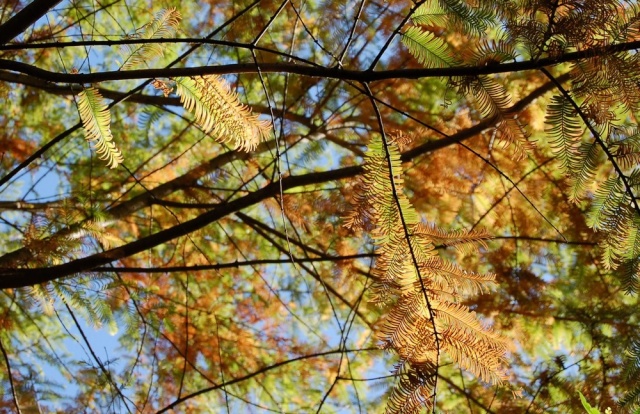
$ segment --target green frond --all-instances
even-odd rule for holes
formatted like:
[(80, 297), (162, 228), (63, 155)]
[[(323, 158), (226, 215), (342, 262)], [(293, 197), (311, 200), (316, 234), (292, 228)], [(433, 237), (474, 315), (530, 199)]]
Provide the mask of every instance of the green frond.
[(594, 141), (591, 143), (583, 143), (578, 149), (576, 160), (572, 166), (570, 171), (573, 179), (569, 198), (572, 202), (578, 202), (582, 197), (588, 186), (593, 180), (598, 163), (598, 157), (600, 154), (600, 146)]
[(122, 155), (113, 142), (110, 126), (111, 119), (109, 110), (103, 100), (103, 98), (97, 89), (91, 87), (83, 90), (79, 95), (77, 104), (87, 140), (93, 142), (97, 153), (100, 159), (105, 160), (110, 168), (115, 168), (124, 160)]
[(632, 219), (630, 209), (619, 209), (615, 215), (608, 217), (607, 222), (607, 228), (611, 230), (604, 233), (604, 238), (600, 241), (599, 245), (602, 250), (601, 260), (606, 269), (617, 269), (619, 265), (625, 258), (625, 252), (621, 247), (625, 245), (625, 240), (630, 223)]
[(179, 77), (174, 79), (176, 83), (176, 92), (186, 110), (194, 113), (196, 121), (206, 133), (211, 132), (219, 140), (224, 142), (233, 141), (236, 148), (246, 151), (254, 150), (259, 142), (265, 139), (271, 128), (270, 123), (260, 120), (257, 115), (253, 115), (250, 109), (239, 102), (236, 94), (231, 91), (228, 84), (220, 77), (213, 75), (199, 77)]
[(152, 133), (152, 128), (161, 118), (166, 112), (163, 111), (156, 107), (147, 106), (140, 112), (138, 120), (138, 128), (144, 132), (147, 142), (149, 142), (151, 131)]
[(633, 170), (632, 170), (628, 177), (628, 182), (630, 186), (636, 188), (636, 190), (640, 190), (640, 168), (637, 167)]
[[(452, 22), (459, 26), (466, 32), (472, 35), (485, 35), (486, 30), (495, 24), (495, 15), (491, 9), (481, 7), (474, 7), (461, 0), (439, 0), (439, 4), (443, 10), (447, 12)], [(482, 1), (478, 3), (482, 6)]]
[(623, 262), (619, 267), (619, 271), (622, 282), (622, 285), (625, 292), (630, 295), (635, 295), (640, 289), (640, 257), (636, 257), (638, 258), (629, 259)]
[[(176, 9), (172, 8), (163, 10), (157, 14), (153, 20), (138, 31), (132, 38), (147, 39), (174, 38), (181, 19), (180, 13)], [(120, 53), (124, 56), (124, 61), (120, 70), (128, 70), (159, 57), (163, 57), (165, 46), (157, 43), (149, 44), (123, 45)]]
[(626, 232), (623, 243), (620, 247), (621, 250), (625, 259), (621, 266), (621, 271), (623, 283), (627, 292), (637, 292), (639, 283), (638, 281), (640, 276), (640, 218), (636, 213), (626, 228)]
[[(356, 207), (345, 219), (347, 227), (358, 228), (370, 215), (374, 216), (377, 227), (374, 236), (379, 244), (384, 244), (400, 223), (400, 215), (401, 213), (407, 226), (411, 227), (419, 222), (419, 217), (403, 192), (403, 175), (400, 156), (400, 152), (396, 143), (390, 142), (386, 147), (379, 136), (372, 139), (368, 147), (364, 165), (365, 173), (359, 190), (356, 194)], [(392, 175), (397, 195), (397, 201), (394, 195), (391, 180)], [(397, 210), (399, 203), (401, 211)], [(386, 156), (388, 150), (390, 157)]]
[(568, 99), (561, 95), (552, 97), (551, 101), (547, 108), (545, 122), (547, 126), (546, 131), (550, 138), (550, 143), (551, 147), (558, 158), (564, 171), (570, 172), (570, 168), (574, 162), (576, 155), (576, 149), (579, 144), (584, 131), (581, 126), (580, 119)]
[(504, 86), (488, 76), (479, 76), (471, 79), (468, 86), (463, 86), (462, 92), (470, 91), (477, 103), (480, 111), (484, 117), (488, 118), (497, 116), (499, 120), (496, 127), (497, 133), (496, 137), (506, 145), (513, 145), (515, 149), (515, 155), (517, 159), (523, 158), (532, 147), (532, 143), (527, 140), (527, 135), (523, 127), (509, 110), (511, 100)]
[(587, 216), (587, 225), (596, 230), (610, 230), (614, 231), (618, 229), (610, 229), (608, 219), (618, 214), (619, 210), (623, 203), (626, 203), (627, 199), (622, 181), (617, 177), (611, 177), (601, 183), (596, 192), (589, 212)]
[(454, 66), (457, 63), (448, 50), (446, 43), (440, 38), (428, 31), (424, 31), (420, 28), (416, 26), (411, 26), (402, 34), (402, 41), (408, 48), (411, 54), (423, 65), (428, 68), (438, 68)]
[(622, 407), (633, 409), (640, 408), (640, 342), (634, 340), (627, 352), (627, 358), (624, 370), (624, 375), (629, 384), (633, 384), (631, 390), (619, 400), (618, 404)]
[(419, 6), (411, 17), (413, 23), (428, 26), (437, 26), (446, 27), (448, 19), (446, 10), (441, 7), (437, 2), (427, 2)]
[(105, 249), (109, 249), (123, 241), (105, 230), (105, 226), (101, 224), (99, 220), (89, 220), (82, 223), (80, 229), (70, 237), (80, 239), (84, 237), (89, 237), (98, 242)]
[(582, 393), (578, 391), (579, 396), (581, 403), (587, 414), (600, 414), (600, 410), (597, 409), (597, 408), (590, 405), (585, 397)]

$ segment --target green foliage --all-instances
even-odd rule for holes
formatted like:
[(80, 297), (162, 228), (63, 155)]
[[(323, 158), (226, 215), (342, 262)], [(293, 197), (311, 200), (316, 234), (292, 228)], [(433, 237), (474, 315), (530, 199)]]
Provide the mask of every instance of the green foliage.
[(547, 126), (546, 132), (549, 134), (550, 144), (554, 150), (559, 160), (564, 171), (568, 174), (573, 174), (573, 167), (576, 162), (575, 149), (579, 145), (584, 129), (580, 124), (580, 120), (569, 100), (565, 96), (557, 95), (552, 97), (547, 109), (545, 122)]
[(439, 0), (439, 4), (442, 9), (446, 11), (453, 24), (458, 25), (462, 28), (464, 32), (477, 36), (484, 35), (488, 28), (492, 26), (495, 22), (495, 18), (494, 11), (492, 11), (490, 2), (481, 3), (480, 7), (475, 7), (462, 0)]
[[(170, 0), (159, 13), (138, 0), (115, 3), (70, 2), (48, 9), (39, 1), (0, 6), (0, 39), (16, 24), (27, 28), (0, 48), (0, 201), (0, 412), (203, 412), (380, 412), (417, 412), (430, 406), (434, 412), (581, 412), (598, 409), (583, 404), (578, 389), (603, 408), (622, 402), (626, 411), (638, 404), (638, 298), (640, 267), (640, 127), (640, 86), (638, 1), (470, 1), (460, 0), (380, 2), (228, 2), (212, 0), (201, 6)], [(85, 132), (101, 157), (86, 157), (86, 147), (73, 142), (76, 98)], [(114, 142), (126, 142), (126, 167), (103, 172), (124, 162)]]
[[(587, 414), (600, 414), (600, 412), (597, 408), (593, 407), (589, 404), (584, 396), (581, 392), (578, 392), (581, 402)], [(612, 411), (609, 407), (605, 412), (608, 414)]]
[(439, 26), (443, 27), (446, 26), (448, 19), (446, 10), (437, 2), (433, 2), (427, 1), (420, 5), (416, 10), (411, 17), (411, 19), (414, 23), (426, 26)]
[[(166, 9), (159, 12), (152, 21), (148, 23), (141, 28), (133, 35), (124, 37), (130, 39), (150, 39), (173, 38), (179, 25), (181, 18), (180, 13), (175, 9)], [(133, 69), (142, 64), (149, 66), (155, 59), (164, 56), (165, 46), (159, 43), (142, 43), (144, 44), (122, 45), (122, 55), (124, 60), (121, 66), (121, 70), (128, 70)]]
[(408, 47), (410, 51), (424, 66), (429, 68), (434, 67), (449, 67), (455, 65), (456, 61), (451, 55), (447, 48), (446, 43), (432, 32), (424, 31), (420, 28), (416, 26), (411, 26), (403, 33), (402, 42)]
[(640, 408), (640, 342), (634, 342), (628, 350), (627, 353), (627, 363), (625, 366), (625, 378), (633, 387), (624, 397), (620, 399), (619, 403), (622, 407), (631, 408)]

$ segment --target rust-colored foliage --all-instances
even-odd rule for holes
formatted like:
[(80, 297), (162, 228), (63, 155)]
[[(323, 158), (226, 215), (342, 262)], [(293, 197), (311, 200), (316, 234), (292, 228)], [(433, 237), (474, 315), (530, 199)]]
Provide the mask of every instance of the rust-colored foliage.
[(467, 412), (472, 413), (583, 412), (578, 390), (599, 410), (634, 410), (640, 402), (638, 291), (640, 287), (640, 57), (640, 7), (636, 1), (559, 0), (293, 1), (211, 0), (197, 4), (169, 0), (156, 10), (137, 0), (101, 4), (39, 0), (0, 3), (0, 346), (0, 410), (68, 412)]

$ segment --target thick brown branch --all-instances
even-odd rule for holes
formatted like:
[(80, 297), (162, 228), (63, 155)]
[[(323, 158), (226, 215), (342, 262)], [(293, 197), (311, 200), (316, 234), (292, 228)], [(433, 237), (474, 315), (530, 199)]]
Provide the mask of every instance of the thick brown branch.
[[(71, 85), (63, 86), (41, 80), (28, 75), (0, 71), (0, 81), (19, 84), (39, 89), (46, 92), (54, 95), (65, 96), (74, 95), (79, 93), (84, 89), (76, 85)], [(152, 95), (147, 95), (139, 93), (131, 94), (104, 88), (97, 88), (101, 95), (106, 98), (119, 101), (125, 100), (129, 102), (160, 106), (182, 106), (178, 97), (168, 97)], [(308, 117), (288, 111), (284, 111), (284, 118), (308, 126), (312, 125)], [(255, 112), (266, 114), (270, 114), (268, 106), (252, 104), (251, 109)]]
[[(230, 151), (202, 164), (181, 176), (111, 208), (107, 212), (110, 219), (118, 219), (124, 217), (133, 212), (150, 205), (172, 193), (193, 184), (201, 177), (207, 173), (229, 162), (254, 156), (256, 152), (267, 151), (273, 143), (262, 143), (253, 154), (236, 151)], [(497, 120), (492, 118), (483, 121), (472, 127), (441, 139), (428, 142), (402, 154), (402, 161), (406, 162), (418, 156), (468, 139), (493, 125)], [(514, 110), (523, 108), (536, 98), (542, 95), (550, 88), (550, 84), (545, 84), (534, 91), (513, 106)], [(0, 266), (7, 266), (29, 253), (27, 249), (23, 248), (0, 257)], [(361, 166), (347, 168), (353, 176), (359, 174), (362, 170)], [(78, 229), (80, 224), (70, 227), (65, 231), (70, 232)], [(99, 266), (123, 257), (119, 257), (105, 262), (98, 263), (92, 267)], [(64, 274), (67, 275), (89, 269), (83, 268)], [(341, 169), (336, 171), (340, 178), (348, 177), (339, 172), (346, 169)], [(569, 75), (564, 75), (559, 79), (563, 79)], [(0, 289), (4, 286), (0, 281)]]
[(32, 285), (51, 281), (81, 272), (89, 271), (95, 268), (139, 253), (178, 237), (183, 236), (206, 226), (227, 215), (241, 210), (280, 193), (281, 189), (285, 191), (294, 187), (322, 183), (350, 177), (359, 174), (362, 170), (362, 166), (353, 166), (330, 171), (313, 173), (297, 176), (290, 176), (282, 179), (280, 183), (274, 182), (254, 192), (229, 202), (221, 204), (216, 208), (188, 221), (122, 246), (63, 264), (43, 269), (0, 269), (0, 289), (25, 287)]
[(34, 0), (0, 27), (0, 45), (10, 41), (23, 32), (40, 18), (46, 14), (49, 10), (57, 5), (62, 0)]

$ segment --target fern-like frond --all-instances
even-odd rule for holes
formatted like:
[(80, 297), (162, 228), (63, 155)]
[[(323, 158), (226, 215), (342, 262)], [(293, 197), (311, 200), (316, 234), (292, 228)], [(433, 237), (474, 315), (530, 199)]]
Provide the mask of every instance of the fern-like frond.
[(615, 177), (610, 177), (605, 182), (601, 183), (596, 193), (590, 210), (587, 217), (587, 225), (596, 230), (607, 230), (616, 231), (617, 229), (610, 228), (610, 218), (619, 214), (619, 210), (623, 203), (626, 203), (627, 199), (622, 181)]
[(463, 85), (462, 92), (470, 91), (478, 104), (480, 111), (484, 117), (498, 117), (498, 122), (496, 127), (498, 132), (497, 137), (508, 145), (513, 145), (515, 149), (515, 154), (518, 159), (524, 157), (528, 151), (532, 148), (532, 144), (527, 139), (527, 135), (521, 124), (514, 117), (515, 114), (509, 112), (510, 98), (504, 86), (487, 76), (480, 76), (467, 79), (468, 85)]
[(572, 166), (575, 162), (577, 149), (584, 131), (580, 124), (580, 120), (569, 100), (565, 97), (561, 95), (552, 97), (551, 101), (547, 108), (545, 123), (547, 124), (546, 132), (549, 134), (551, 147), (561, 163), (562, 168), (567, 172), (570, 172)]
[(433, 289), (450, 294), (457, 298), (467, 294), (481, 294), (491, 288), (495, 281), (495, 275), (490, 273), (482, 274), (465, 270), (453, 263), (436, 256), (419, 263), (420, 267), (431, 278)]
[(436, 383), (436, 378), (437, 366), (431, 362), (425, 362), (420, 364), (402, 363), (398, 364), (396, 368), (395, 373), (398, 378), (398, 382), (393, 389), (389, 398), (385, 412), (387, 414), (419, 414), (425, 407), (428, 411), (433, 405), (432, 397), (433, 389)]
[(483, 228), (475, 230), (466, 230), (462, 229), (455, 231), (446, 231), (441, 229), (434, 225), (427, 225), (420, 223), (416, 229), (416, 233), (427, 235), (436, 245), (453, 246), (464, 252), (470, 247), (477, 249), (478, 244), (486, 249), (487, 247), (485, 241), (491, 238), (491, 235)]
[(500, 384), (506, 378), (502, 368), (504, 361), (504, 355), (505, 349), (501, 340), (494, 342), (482, 340), (476, 336), (465, 333), (457, 329), (446, 329), (442, 331), (442, 346), (455, 362), (462, 368), (471, 372), (486, 382), (491, 383)]
[(640, 408), (640, 342), (634, 340), (627, 352), (627, 359), (624, 371), (625, 378), (632, 387), (630, 391), (619, 400), (618, 404), (623, 407), (631, 409), (635, 409)]
[(606, 269), (617, 269), (620, 263), (624, 260), (626, 252), (621, 249), (625, 242), (626, 235), (626, 231), (632, 219), (632, 210), (628, 209), (619, 209), (615, 215), (609, 216), (606, 225), (611, 230), (604, 233), (604, 239), (600, 241), (599, 245), (602, 250), (601, 260)]
[(633, 218), (626, 229), (626, 234), (624, 238), (624, 242), (621, 247), (621, 251), (624, 252), (624, 260), (621, 266), (621, 273), (622, 281), (626, 291), (629, 293), (636, 293), (638, 290), (640, 275), (640, 218), (637, 214), (633, 213), (634, 214)]
[(411, 54), (423, 65), (428, 68), (436, 68), (449, 67), (455, 65), (456, 61), (448, 50), (446, 43), (440, 38), (433, 33), (428, 31), (424, 31), (419, 27), (415, 26), (411, 26), (402, 34), (402, 41), (408, 48)]
[(426, 2), (419, 6), (411, 17), (413, 23), (428, 26), (435, 26), (446, 27), (448, 19), (446, 10), (441, 7), (437, 2)]
[(630, 259), (623, 262), (619, 267), (620, 276), (622, 280), (622, 285), (625, 292), (630, 295), (636, 295), (640, 289), (640, 257), (635, 257), (637, 258)]
[(417, 362), (422, 361), (436, 361), (438, 352), (438, 346), (434, 329), (424, 297), (421, 291), (417, 289), (399, 296), (397, 303), (387, 314), (376, 335), (383, 349), (392, 349), (399, 355), (402, 360)]
[[(353, 228), (361, 228), (368, 222), (379, 253), (373, 273), (376, 280), (372, 288), (372, 302), (392, 305), (375, 334), (381, 348), (392, 350), (400, 357), (398, 372), (400, 378), (389, 399), (387, 412), (416, 412), (433, 403), (433, 386), (441, 356), (447, 353), (461, 366), (487, 381), (501, 381), (502, 375), (500, 367), (506, 348), (502, 339), (481, 324), (473, 312), (458, 302), (467, 294), (480, 292), (495, 279), (493, 275), (483, 275), (463, 270), (458, 266), (442, 259), (435, 253), (434, 242), (458, 246), (475, 242), (483, 245), (488, 236), (484, 230), (448, 232), (424, 224), (403, 192), (403, 174), (397, 138), (384, 142), (377, 136), (370, 144), (365, 157), (364, 173), (354, 199), (357, 206), (346, 219), (346, 223)], [(445, 331), (449, 342), (442, 342)]]
[(498, 114), (507, 112), (511, 100), (504, 86), (487, 76), (479, 76), (471, 85), (471, 90), (479, 106), (480, 111), (484, 117), (491, 117)]
[(495, 24), (495, 14), (489, 8), (483, 8), (482, 2), (479, 2), (480, 7), (474, 7), (462, 0), (439, 0), (440, 7), (447, 12), (451, 21), (469, 34), (474, 35), (484, 35), (487, 29)]
[[(153, 20), (142, 28), (132, 37), (142, 39), (149, 39), (170, 38), (174, 37), (181, 19), (181, 14), (174, 8), (163, 10), (157, 14)], [(151, 43), (147, 44), (122, 45), (122, 54), (125, 58), (120, 70), (129, 70), (141, 64), (146, 63), (156, 58), (164, 56), (164, 52), (165, 46), (157, 43)]]
[(625, 128), (621, 128), (612, 128), (611, 132), (608, 137), (609, 148), (620, 164), (621, 167), (625, 169), (630, 169), (640, 164), (640, 129), (637, 127)]
[(176, 83), (176, 92), (186, 110), (194, 113), (196, 121), (206, 133), (212, 132), (217, 139), (224, 142), (233, 141), (235, 146), (241, 150), (248, 151), (255, 149), (259, 142), (265, 139), (270, 130), (270, 123), (259, 119), (257, 115), (253, 115), (250, 109), (238, 101), (236, 94), (231, 91), (228, 84), (220, 77), (213, 75), (199, 77), (179, 77), (174, 79)]
[(97, 153), (100, 159), (105, 160), (110, 168), (115, 168), (124, 160), (120, 151), (115, 146), (110, 128), (110, 123), (111, 119), (109, 110), (103, 100), (104, 99), (96, 88), (91, 87), (83, 90), (79, 95), (77, 104), (87, 140), (93, 142)]
[[(365, 158), (365, 171), (364, 178), (359, 185), (354, 197), (355, 208), (345, 218), (345, 226), (352, 228), (362, 228), (364, 222), (374, 217), (377, 225), (374, 236), (380, 244), (384, 244), (400, 222), (400, 214), (402, 214), (406, 225), (411, 227), (419, 222), (418, 216), (411, 204), (403, 192), (403, 176), (399, 149), (396, 143), (390, 143), (386, 149), (381, 137), (376, 137), (370, 142)], [(390, 173), (393, 178), (397, 194), (394, 196)], [(397, 208), (398, 203), (400, 204), (401, 212)], [(390, 157), (386, 156), (388, 150)]]
[(572, 173), (572, 186), (569, 195), (569, 199), (573, 202), (578, 202), (582, 197), (588, 185), (592, 183), (598, 163), (598, 158), (600, 154), (600, 147), (595, 141), (591, 143), (583, 143), (578, 149), (576, 159), (571, 169)]
[(51, 290), (54, 295), (68, 305), (74, 313), (78, 313), (86, 322), (95, 327), (99, 328), (105, 325), (108, 326), (110, 334), (114, 335), (118, 330), (118, 325), (112, 309), (102, 291), (109, 287), (112, 280), (109, 276), (82, 276), (70, 283), (58, 282), (51, 283)]
[(104, 249), (108, 249), (122, 242), (121, 239), (106, 231), (104, 225), (97, 220), (89, 220), (83, 222), (78, 230), (68, 237), (72, 239), (81, 239), (87, 237), (98, 242)]
[[(505, 342), (497, 335), (489, 329), (482, 325), (476, 316), (475, 312), (470, 311), (468, 307), (460, 303), (442, 302), (434, 300), (432, 306), (436, 315), (441, 333), (446, 329), (466, 335), (478, 341), (485, 342), (488, 347), (495, 349), (501, 349), (506, 352)], [(501, 351), (501, 356), (505, 353)]]
[(474, 51), (471, 61), (469, 63), (474, 66), (482, 66), (501, 63), (516, 60), (517, 56), (514, 43), (503, 40), (495, 41), (489, 41), (483, 40), (480, 44), (477, 50)]

